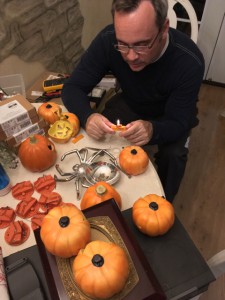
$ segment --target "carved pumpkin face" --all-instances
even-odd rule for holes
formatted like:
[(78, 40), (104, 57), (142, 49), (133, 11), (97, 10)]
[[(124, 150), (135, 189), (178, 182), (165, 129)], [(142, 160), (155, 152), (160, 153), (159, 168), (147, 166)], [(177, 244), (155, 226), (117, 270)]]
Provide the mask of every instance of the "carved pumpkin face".
[(91, 235), (90, 223), (86, 219), (82, 212), (75, 205), (71, 204), (63, 204), (63, 205), (55, 207), (49, 211), (43, 220), (40, 233), (41, 238), (47, 250), (52, 254), (61, 257), (68, 258), (72, 256), (77, 255), (80, 249), (84, 248), (86, 244), (90, 241)]
[(63, 113), (62, 113), (60, 118), (63, 119), (65, 119), (70, 122), (70, 123), (73, 127), (73, 136), (77, 135), (80, 129), (80, 122), (78, 118), (75, 114), (69, 112), (65, 112)]
[(154, 194), (149, 194), (142, 198), (139, 198), (133, 205), (132, 210), (132, 214), (133, 220), (138, 229), (143, 233), (150, 236), (156, 236), (165, 234), (173, 225), (175, 220), (175, 216), (174, 209), (171, 203), (162, 197)]
[(87, 295), (96, 299), (107, 299), (120, 292), (124, 287), (128, 278), (129, 274), (129, 262), (126, 254), (124, 250), (120, 247), (113, 243), (109, 242), (100, 241), (96, 240), (86, 245), (85, 249), (82, 249), (75, 258), (73, 264), (73, 272), (75, 281), (81, 290)]

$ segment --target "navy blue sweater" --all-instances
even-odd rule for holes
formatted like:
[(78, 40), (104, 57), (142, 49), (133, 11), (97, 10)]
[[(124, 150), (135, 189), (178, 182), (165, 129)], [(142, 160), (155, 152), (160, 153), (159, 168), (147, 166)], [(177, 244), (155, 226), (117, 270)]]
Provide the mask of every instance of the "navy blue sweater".
[(194, 42), (186, 35), (174, 29), (170, 28), (169, 33), (169, 44), (165, 52), (160, 59), (149, 65), (139, 72), (132, 71), (119, 52), (115, 50), (113, 45), (116, 43), (115, 33), (113, 25), (109, 25), (98, 34), (82, 57), (76, 68), (64, 85), (62, 93), (62, 99), (64, 104), (69, 111), (75, 113), (79, 118), (84, 128), (87, 119), (93, 112), (90, 105), (88, 94), (110, 70), (117, 79), (123, 92), (124, 99), (131, 109), (143, 119), (151, 121), (153, 125), (153, 136), (149, 144), (158, 144), (175, 141), (185, 133), (198, 124), (197, 113), (197, 103), (199, 89), (203, 78), (204, 70), (204, 60), (200, 51)]

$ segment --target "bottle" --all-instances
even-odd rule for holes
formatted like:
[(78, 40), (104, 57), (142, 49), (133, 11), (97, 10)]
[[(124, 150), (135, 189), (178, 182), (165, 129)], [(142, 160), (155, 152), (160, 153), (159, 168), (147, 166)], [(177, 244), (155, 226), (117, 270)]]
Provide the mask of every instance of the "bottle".
[(11, 185), (10, 180), (2, 165), (0, 163), (0, 196), (3, 196), (10, 192), (11, 188)]

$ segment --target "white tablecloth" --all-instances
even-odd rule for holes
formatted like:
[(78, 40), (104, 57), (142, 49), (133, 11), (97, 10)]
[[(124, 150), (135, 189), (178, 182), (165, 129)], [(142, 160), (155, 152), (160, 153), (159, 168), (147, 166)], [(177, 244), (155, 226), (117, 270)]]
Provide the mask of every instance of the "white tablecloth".
[[(139, 198), (151, 193), (154, 193), (160, 195), (165, 195), (160, 181), (156, 171), (151, 162), (150, 162), (146, 171), (146, 172), (140, 175), (129, 178), (121, 172), (120, 179), (114, 186), (121, 196), (122, 200), (122, 210), (132, 207), (132, 204)], [(128, 144), (125, 139), (121, 138), (117, 134), (113, 136), (109, 136), (103, 141), (97, 141), (87, 136), (83, 130), (81, 129), (79, 134), (83, 134), (84, 138), (74, 144), (71, 139), (67, 144), (55, 144), (58, 157), (57, 162), (63, 171), (70, 172), (73, 165), (80, 162), (76, 154), (72, 154), (68, 156), (61, 162), (61, 156), (66, 152), (73, 149), (80, 149), (85, 147), (108, 148), (110, 153), (117, 157), (122, 148)], [(14, 185), (20, 182), (30, 180), (33, 184), (40, 176), (52, 174), (52, 176), (57, 175), (61, 177), (54, 166), (42, 173), (33, 173), (25, 169), (19, 161), (19, 163), (16, 169), (8, 169), (7, 172), (11, 180), (11, 184)], [(80, 207), (80, 201), (76, 196), (75, 180), (67, 182), (57, 182), (56, 188), (54, 191), (58, 192), (62, 197), (62, 202), (71, 202)], [(24, 244), (17, 246), (11, 246), (7, 244), (4, 239), (4, 235), (7, 228), (3, 229), (0, 229), (0, 244), (4, 257), (16, 252), (22, 250), (35, 244), (35, 239), (32, 230), (29, 239)], [(0, 207), (9, 206), (15, 209), (19, 201), (13, 198), (11, 192), (0, 198)], [(34, 192), (33, 197), (39, 199), (40, 195), (36, 192)], [(21, 219), (27, 223), (30, 227), (31, 223), (30, 220)], [(84, 186), (81, 188), (81, 196), (85, 190)], [(90, 155), (94, 152), (89, 150), (89, 151)], [(18, 216), (15, 220), (21, 220)]]

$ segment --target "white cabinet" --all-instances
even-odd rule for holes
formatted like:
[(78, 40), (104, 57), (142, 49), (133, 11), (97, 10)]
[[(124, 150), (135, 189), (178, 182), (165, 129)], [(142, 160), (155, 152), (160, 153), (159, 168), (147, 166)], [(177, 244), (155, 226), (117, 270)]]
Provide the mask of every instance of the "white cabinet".
[(218, 83), (225, 84), (225, 28), (225, 0), (207, 0), (205, 6), (203, 14), (197, 43), (202, 52), (204, 56), (206, 65), (204, 79)]

